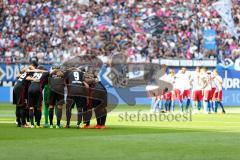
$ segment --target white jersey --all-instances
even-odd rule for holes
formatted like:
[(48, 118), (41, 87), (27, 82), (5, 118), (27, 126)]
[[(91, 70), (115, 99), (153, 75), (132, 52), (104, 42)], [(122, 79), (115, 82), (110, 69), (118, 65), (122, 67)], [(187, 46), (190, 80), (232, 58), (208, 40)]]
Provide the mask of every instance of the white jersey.
[(175, 74), (175, 78), (174, 76), (175, 80), (174, 89), (177, 89), (181, 91), (184, 91), (185, 87), (184, 83), (185, 83), (183, 79), (184, 79), (184, 76), (183, 75), (177, 74), (176, 76)]
[(211, 74), (211, 79), (212, 77), (211, 84), (212, 89), (213, 88), (217, 88), (216, 83), (214, 80), (214, 76), (215, 75)]
[(222, 86), (223, 80), (221, 76), (217, 75), (213, 80), (216, 86), (216, 91), (221, 91), (222, 90)]
[(177, 74), (178, 88), (178, 89), (187, 90), (191, 89), (190, 80), (191, 76), (188, 72), (184, 73), (181, 73), (181, 71)]
[(204, 88), (202, 89), (207, 90), (211, 90), (212, 88), (212, 75), (210, 74), (205, 73), (203, 76), (204, 86)]
[(200, 90), (201, 90), (203, 85), (203, 81), (200, 73), (195, 72), (192, 76), (191, 78), (192, 84), (192, 89), (193, 91)]

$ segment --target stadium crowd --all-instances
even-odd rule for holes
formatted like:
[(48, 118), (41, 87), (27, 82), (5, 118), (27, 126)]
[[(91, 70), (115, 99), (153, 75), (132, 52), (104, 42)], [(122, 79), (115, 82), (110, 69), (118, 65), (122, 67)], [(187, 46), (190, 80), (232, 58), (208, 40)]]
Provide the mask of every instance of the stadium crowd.
[[(239, 40), (228, 33), (226, 29), (221, 24), (221, 18), (211, 5), (216, 1), (199, 0), (151, 0), (147, 1), (139, 0), (93, 0), (89, 1), (89, 6), (80, 4), (78, 0), (1, 0), (0, 5), (0, 61), (8, 63), (22, 61), (27, 61), (32, 58), (38, 58), (39, 62), (51, 63), (54, 62), (62, 62), (67, 60), (74, 56), (85, 54), (92, 54), (104, 56), (110, 56), (116, 53), (121, 53), (131, 57), (143, 57), (147, 62), (153, 59), (166, 58), (170, 57), (174, 58), (195, 59), (214, 58), (218, 57), (221, 60), (228, 58), (234, 59), (239, 58), (240, 52), (240, 47)], [(217, 51), (208, 51), (204, 49), (203, 34), (203, 29), (214, 28), (217, 32)], [(161, 19), (165, 25), (162, 29), (161, 33), (154, 35), (142, 28), (148, 17), (157, 17)], [(240, 7), (237, 0), (233, 0), (232, 14), (236, 27), (240, 28)]]

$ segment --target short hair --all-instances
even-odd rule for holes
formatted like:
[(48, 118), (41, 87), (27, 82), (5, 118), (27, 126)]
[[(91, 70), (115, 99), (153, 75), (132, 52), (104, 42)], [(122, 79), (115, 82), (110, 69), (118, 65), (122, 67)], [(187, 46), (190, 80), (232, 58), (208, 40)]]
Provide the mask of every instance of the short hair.
[(38, 66), (38, 62), (34, 61), (33, 60), (30, 64), (30, 65), (35, 67), (36, 69)]

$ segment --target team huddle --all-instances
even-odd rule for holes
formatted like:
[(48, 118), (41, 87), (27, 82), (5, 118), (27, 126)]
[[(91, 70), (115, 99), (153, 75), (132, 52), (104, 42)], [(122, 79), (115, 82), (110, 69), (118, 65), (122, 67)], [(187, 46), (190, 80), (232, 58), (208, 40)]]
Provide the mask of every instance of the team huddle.
[[(223, 81), (217, 70), (210, 71), (205, 68), (201, 68), (197, 67), (194, 72), (191, 73), (187, 71), (187, 69), (183, 67), (178, 73), (175, 73), (175, 70), (171, 69), (169, 70), (168, 74), (166, 74), (160, 78), (161, 80), (170, 83), (174, 89), (165, 88), (161, 94), (152, 93), (148, 93), (153, 96), (152, 97), (151, 112), (157, 112), (162, 111), (173, 112), (175, 109), (175, 102), (178, 102), (181, 112), (188, 112), (192, 100), (192, 111), (195, 113), (201, 111), (203, 105), (203, 111), (206, 113), (217, 113), (219, 104), (222, 109), (222, 113), (226, 113), (224, 107), (222, 103), (222, 87)], [(186, 101), (186, 106), (183, 105), (184, 100)], [(165, 105), (165, 110), (164, 108)]]
[[(37, 62), (32, 62), (29, 67), (26, 67), (22, 69), (13, 90), (13, 102), (16, 106), (16, 121), (18, 127), (31, 128), (41, 128), (42, 106), (43, 98), (44, 100), (45, 125), (53, 129), (54, 108), (56, 113), (57, 121), (56, 128), (62, 128), (61, 121), (62, 120), (63, 106), (66, 101), (66, 124), (63, 128), (70, 128), (70, 123), (72, 114), (72, 110), (76, 104), (77, 110), (77, 128), (81, 128), (81, 124), (83, 124), (83, 128), (90, 128), (90, 121), (92, 118), (92, 111), (94, 111), (97, 122), (97, 124), (94, 128), (100, 129), (105, 128), (105, 124), (107, 115), (107, 92), (105, 88), (97, 78), (97, 73), (93, 70), (87, 70), (83, 67), (74, 67), (62, 69), (61, 67), (57, 65), (52, 67), (49, 72), (44, 66), (38, 66)], [(65, 90), (67, 90), (67, 96), (66, 96)], [(50, 123), (48, 126), (48, 119)]]

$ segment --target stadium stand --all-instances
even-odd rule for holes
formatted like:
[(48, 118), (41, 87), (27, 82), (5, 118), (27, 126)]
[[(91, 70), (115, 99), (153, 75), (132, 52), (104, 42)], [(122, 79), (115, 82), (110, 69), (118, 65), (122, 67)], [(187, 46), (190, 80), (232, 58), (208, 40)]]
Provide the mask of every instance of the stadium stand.
[[(239, 39), (228, 33), (225, 27), (221, 25), (221, 18), (211, 5), (216, 1), (199, 0), (151, 0), (147, 1), (141, 0), (93, 0), (89, 2), (89, 6), (80, 4), (80, 1), (68, 0), (2, 0), (0, 3), (0, 61), (6, 63), (27, 61), (32, 58), (38, 58), (39, 62), (45, 63), (62, 62), (67, 60), (74, 56), (88, 54), (92, 54), (104, 56), (109, 56), (116, 53), (121, 53), (133, 58), (140, 57), (147, 61), (155, 60), (160, 58), (197, 59), (212, 59), (217, 58), (220, 62), (226, 58), (235, 59), (239, 58), (240, 52), (240, 48)], [(215, 29), (217, 33), (217, 51), (209, 51), (204, 49), (203, 34), (203, 29)], [(233, 1), (232, 14), (236, 27), (240, 29), (240, 10), (239, 1)]]

